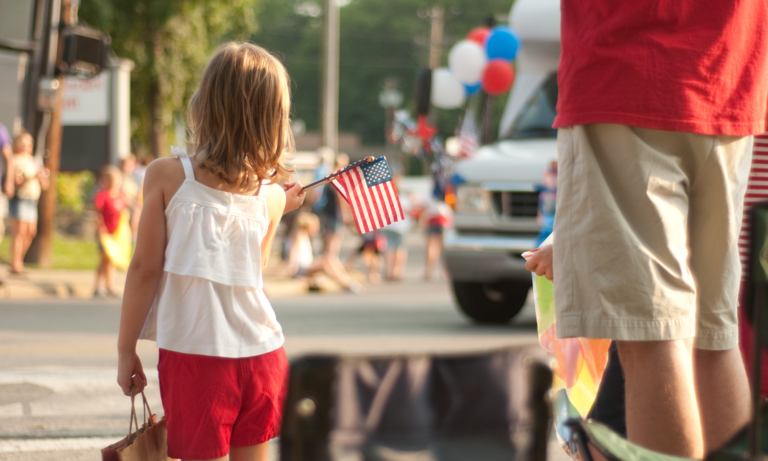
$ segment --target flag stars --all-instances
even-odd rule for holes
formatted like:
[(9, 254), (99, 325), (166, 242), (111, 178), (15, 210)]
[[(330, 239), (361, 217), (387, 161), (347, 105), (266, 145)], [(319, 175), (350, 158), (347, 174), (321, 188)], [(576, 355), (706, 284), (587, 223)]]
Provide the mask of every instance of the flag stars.
[(369, 187), (371, 187), (391, 180), (391, 173), (385, 158), (381, 157), (373, 162), (361, 166), (362, 172)]

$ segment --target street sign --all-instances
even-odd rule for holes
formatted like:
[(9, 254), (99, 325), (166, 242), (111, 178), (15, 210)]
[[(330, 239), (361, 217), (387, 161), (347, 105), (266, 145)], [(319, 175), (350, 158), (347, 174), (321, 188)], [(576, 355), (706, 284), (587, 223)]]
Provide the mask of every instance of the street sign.
[(109, 73), (105, 72), (95, 77), (88, 79), (73, 77), (66, 77), (64, 83), (62, 109), (62, 126), (100, 126), (107, 125), (110, 119), (109, 112)]

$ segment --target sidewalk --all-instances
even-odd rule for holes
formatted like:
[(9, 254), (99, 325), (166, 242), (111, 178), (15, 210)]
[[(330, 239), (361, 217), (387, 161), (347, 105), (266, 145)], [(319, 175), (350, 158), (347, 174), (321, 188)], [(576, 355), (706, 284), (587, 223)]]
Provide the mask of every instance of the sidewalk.
[[(27, 273), (21, 276), (9, 274), (7, 265), (0, 264), (0, 300), (39, 299), (85, 299), (93, 297), (95, 286), (95, 271), (75, 270), (62, 270), (28, 269)], [(307, 281), (303, 280), (271, 275), (274, 271), (268, 270), (265, 276), (265, 291), (268, 297), (276, 297), (298, 295), (308, 291)], [(126, 273), (117, 271), (115, 277), (115, 284), (118, 292), (122, 293), (126, 277)], [(327, 280), (320, 280), (321, 291), (338, 291), (338, 286)]]

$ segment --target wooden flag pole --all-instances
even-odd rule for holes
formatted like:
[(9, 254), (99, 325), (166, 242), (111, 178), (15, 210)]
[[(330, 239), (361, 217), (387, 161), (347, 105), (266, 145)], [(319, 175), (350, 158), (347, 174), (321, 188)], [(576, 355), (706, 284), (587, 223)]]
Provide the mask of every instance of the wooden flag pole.
[(303, 187), (300, 192), (304, 192), (315, 188), (321, 186), (330, 182), (335, 178), (344, 173), (348, 171), (358, 167), (366, 163), (374, 162), (375, 158), (370, 156), (363, 159), (353, 163), (335, 173), (332, 174), (320, 180)]

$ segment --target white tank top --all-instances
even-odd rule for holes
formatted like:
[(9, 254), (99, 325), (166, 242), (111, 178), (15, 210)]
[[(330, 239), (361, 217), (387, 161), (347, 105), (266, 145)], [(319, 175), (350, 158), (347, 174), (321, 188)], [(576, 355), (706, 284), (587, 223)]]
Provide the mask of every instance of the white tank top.
[(214, 189), (195, 181), (192, 162), (182, 149), (172, 149), (173, 154), (180, 158), (185, 172), (185, 181), (170, 201), (165, 212), (167, 226), (164, 274), (154, 302), (141, 334), (142, 339), (155, 340), (159, 348), (185, 353), (234, 358), (247, 357), (268, 353), (281, 347), (284, 341), (281, 327), (263, 291), (260, 245), (267, 231), (269, 221), (265, 196), (268, 188), (263, 186), (256, 196), (244, 196)]

